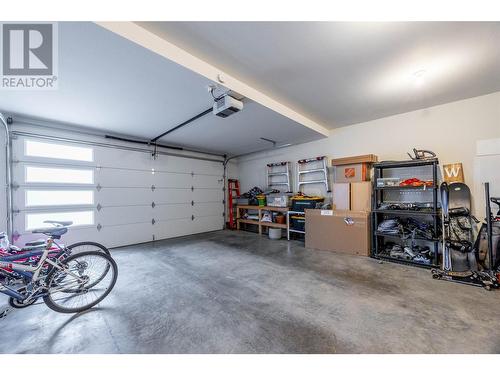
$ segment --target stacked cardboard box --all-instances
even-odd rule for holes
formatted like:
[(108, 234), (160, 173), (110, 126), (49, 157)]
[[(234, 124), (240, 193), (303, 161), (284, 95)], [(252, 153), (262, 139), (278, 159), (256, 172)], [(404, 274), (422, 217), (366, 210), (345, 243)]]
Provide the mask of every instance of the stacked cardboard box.
[(364, 155), (360, 156), (331, 160), (334, 168), (333, 201), (334, 210), (306, 210), (306, 247), (318, 249), (366, 256), (370, 256), (371, 248), (370, 233), (371, 229), (370, 220), (372, 185), (370, 181), (371, 164), (378, 160), (376, 155)]

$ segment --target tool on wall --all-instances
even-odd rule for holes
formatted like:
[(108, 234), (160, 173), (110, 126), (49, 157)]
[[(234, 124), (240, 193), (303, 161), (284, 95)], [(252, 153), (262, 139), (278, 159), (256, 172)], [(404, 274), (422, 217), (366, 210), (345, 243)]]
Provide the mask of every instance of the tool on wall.
[[(297, 162), (297, 179), (298, 191), (301, 192), (302, 187), (309, 184), (315, 184), (324, 185), (327, 193), (331, 191), (329, 182), (329, 178), (327, 162), (327, 156), (319, 156), (319, 157), (307, 159), (302, 159)], [(305, 176), (313, 176), (309, 179)]]
[[(287, 189), (283, 192), (292, 192), (291, 175), (291, 163), (287, 161), (282, 161), (284, 162), (269, 163), (266, 168), (267, 176), (267, 185), (269, 189), (273, 189), (276, 187), (283, 186)], [(277, 189), (281, 191), (283, 189)]]
[(413, 155), (409, 153), (407, 153), (409, 157), (413, 160), (427, 160), (434, 159), (438, 156), (433, 151), (427, 150), (421, 150), (414, 148), (413, 151)]

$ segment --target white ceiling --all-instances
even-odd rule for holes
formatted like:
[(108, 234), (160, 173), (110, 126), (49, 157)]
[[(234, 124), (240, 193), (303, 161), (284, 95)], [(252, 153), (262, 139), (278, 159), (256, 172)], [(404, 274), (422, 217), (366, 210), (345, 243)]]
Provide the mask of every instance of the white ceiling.
[[(206, 87), (211, 81), (92, 23), (59, 23), (59, 89), (52, 91), (2, 91), (0, 99), (0, 110), (12, 114), (18, 114), (88, 127), (116, 134), (130, 135), (146, 139), (152, 138), (205, 110), (213, 104)], [(236, 155), (268, 148), (270, 144), (260, 139), (262, 137), (275, 140), (278, 144), (299, 143), (322, 138), (320, 134), (256, 103), (246, 100), (243, 111), (223, 120), (210, 114), (162, 138), (162, 143), (215, 152)]]
[[(140, 25), (217, 67), (238, 78), (323, 125), (332, 128), (365, 121), (493, 92), (500, 90), (500, 22), (424, 22), (380, 23), (302, 22), (147, 22)], [(416, 88), (414, 73), (425, 69), (424, 84)]]

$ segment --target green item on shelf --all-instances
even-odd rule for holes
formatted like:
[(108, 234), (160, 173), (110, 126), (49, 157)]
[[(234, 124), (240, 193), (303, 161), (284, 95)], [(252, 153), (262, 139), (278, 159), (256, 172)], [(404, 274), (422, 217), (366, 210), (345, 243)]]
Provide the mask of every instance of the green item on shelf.
[(258, 205), (261, 206), (265, 206), (266, 204), (266, 197), (263, 195), (258, 195), (257, 197), (258, 201)]

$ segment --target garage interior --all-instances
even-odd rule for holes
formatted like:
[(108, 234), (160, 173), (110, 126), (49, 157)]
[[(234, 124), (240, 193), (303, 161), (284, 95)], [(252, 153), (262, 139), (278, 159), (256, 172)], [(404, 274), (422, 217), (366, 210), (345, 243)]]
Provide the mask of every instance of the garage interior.
[[(493, 199), (500, 196), (500, 22), (285, 22), (55, 22), (57, 88), (2, 90), (0, 108), (7, 132), (0, 131), (0, 142), (7, 147), (0, 157), (6, 189), (0, 192), (0, 214), (9, 243), (20, 248), (42, 236), (32, 231), (46, 226), (45, 220), (73, 221), (60, 242), (69, 244), (92, 240), (109, 248), (120, 272), (115, 287), (101, 303), (86, 311), (70, 315), (51, 311), (41, 300), (26, 308), (14, 309), (3, 294), (0, 298), (0, 353), (414, 353), (498, 353), (500, 323), (493, 313), (500, 308), (498, 296), (500, 245), (500, 208)], [(7, 283), (8, 278), (0, 272), (0, 281)]]

